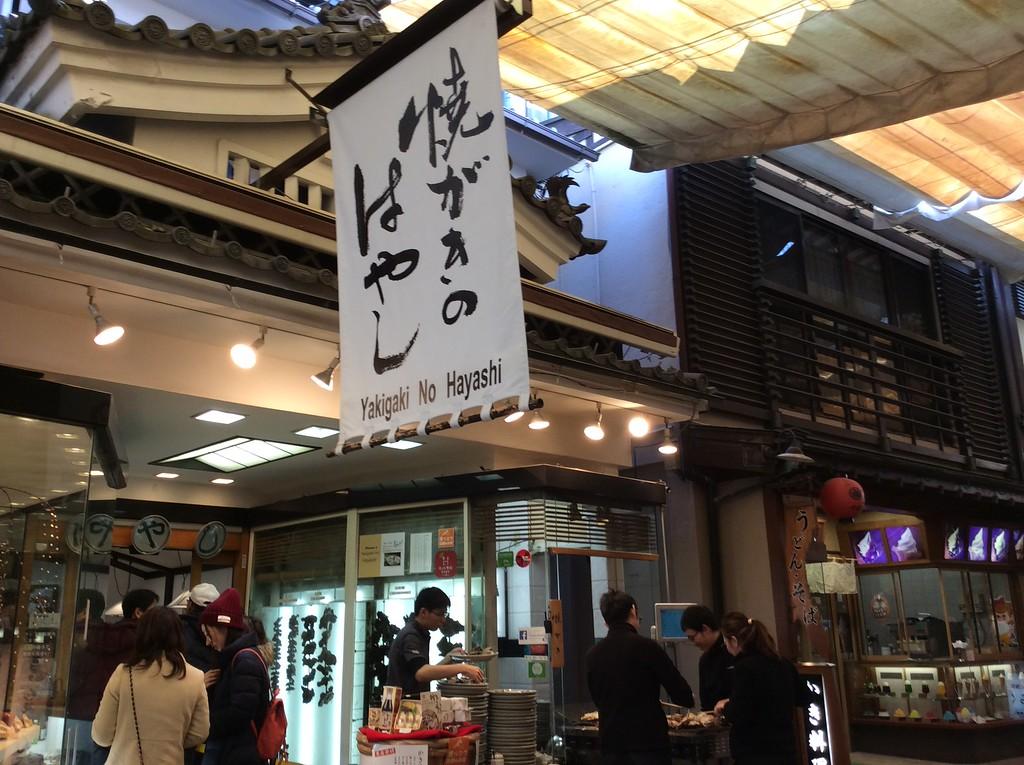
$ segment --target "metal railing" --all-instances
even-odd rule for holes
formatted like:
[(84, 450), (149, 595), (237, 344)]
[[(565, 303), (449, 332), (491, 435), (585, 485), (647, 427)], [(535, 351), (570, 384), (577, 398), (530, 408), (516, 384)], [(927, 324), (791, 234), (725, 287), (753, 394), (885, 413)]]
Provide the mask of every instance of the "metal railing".
[(953, 455), (970, 456), (971, 441), (961, 397), (960, 354), (956, 349), (869, 321), (856, 319), (798, 294), (764, 284), (759, 291), (769, 394), (778, 413), (824, 425), (876, 435), (879, 443), (904, 444)]

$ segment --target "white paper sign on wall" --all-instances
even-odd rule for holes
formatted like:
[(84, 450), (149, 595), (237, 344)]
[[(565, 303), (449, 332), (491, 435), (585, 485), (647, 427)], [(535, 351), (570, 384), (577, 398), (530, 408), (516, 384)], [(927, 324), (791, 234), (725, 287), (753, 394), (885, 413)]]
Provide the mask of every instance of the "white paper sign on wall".
[(496, 19), (493, 2), (466, 0), (461, 7), (474, 7), (360, 89), (346, 95), (328, 116), (335, 178), (339, 287), (341, 409), (339, 447), (352, 438), (368, 447), (372, 434), (386, 432), (393, 439), (398, 428), (425, 430), (429, 420), (441, 417), (455, 425), (460, 414), (479, 407), (489, 420), (492, 405), (512, 400), (525, 409), (529, 394), (529, 376), (515, 230), (498, 64)]

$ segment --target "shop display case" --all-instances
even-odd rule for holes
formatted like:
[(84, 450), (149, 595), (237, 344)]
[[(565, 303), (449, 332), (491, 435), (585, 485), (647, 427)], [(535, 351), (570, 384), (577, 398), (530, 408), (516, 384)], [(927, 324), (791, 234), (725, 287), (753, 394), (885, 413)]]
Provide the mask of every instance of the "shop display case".
[[(1017, 529), (970, 524), (925, 523), (909, 516), (882, 516), (876, 520), (869, 515), (846, 533), (845, 551), (856, 559), (858, 595), (845, 597), (843, 606), (852, 617), (854, 654), (844, 656), (844, 684), (854, 749), (951, 762), (974, 762), (1013, 755), (1024, 743), (1024, 659), (1016, 616), (1020, 607), (1020, 571), (1024, 556), (1016, 548)], [(912, 735), (914, 730), (931, 731), (925, 736)]]

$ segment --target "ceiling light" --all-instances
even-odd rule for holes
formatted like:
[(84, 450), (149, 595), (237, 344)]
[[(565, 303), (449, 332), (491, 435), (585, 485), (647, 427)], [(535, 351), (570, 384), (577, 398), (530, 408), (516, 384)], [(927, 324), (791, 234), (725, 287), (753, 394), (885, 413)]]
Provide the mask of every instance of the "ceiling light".
[(71, 464), (75, 466), (84, 466), (88, 464), (86, 461), (82, 460), (74, 460)]
[(66, 453), (75, 454), (82, 454), (86, 451), (80, 447), (65, 447), (64, 450)]
[(67, 492), (67, 490), (65, 489), (54, 489), (50, 490), (50, 493), (58, 494), (62, 494)]
[(605, 435), (602, 425), (602, 418), (601, 403), (596, 403), (597, 415), (596, 421), (584, 428), (584, 435), (589, 439), (595, 441), (599, 441), (603, 439)]
[(529, 428), (535, 430), (542, 430), (548, 428), (550, 425), (550, 421), (540, 412), (535, 410), (528, 425)]
[(326, 438), (338, 434), (339, 431), (336, 429), (318, 426), (309, 426), (300, 430), (294, 431), (295, 436), (296, 435), (313, 438)]
[(330, 392), (333, 388), (333, 384), (334, 372), (340, 361), (340, 357), (336, 355), (325, 370), (310, 376), (311, 381), (319, 387)]
[(193, 415), (193, 419), (219, 424), (232, 424), (246, 418), (245, 415), (212, 409), (199, 414)]
[(259, 335), (251, 344), (239, 343), (234, 345), (230, 350), (230, 356), (235, 365), (243, 369), (250, 369), (255, 366), (257, 359), (257, 351), (265, 344), (266, 328), (260, 326)]
[(58, 433), (55, 434), (57, 438), (71, 440), (77, 439), (80, 437), (76, 434), (72, 433)]
[(630, 419), (628, 426), (628, 430), (631, 436), (635, 438), (640, 438), (646, 436), (650, 430), (650, 422), (644, 415), (636, 415)]
[(526, 413), (523, 411), (515, 411), (505, 417), (504, 420), (507, 423), (512, 423), (516, 422), (524, 417)]
[(87, 486), (89, 482), (85, 481), (78, 481), (77, 480), (76, 485), (81, 486)]
[(89, 471), (84, 471), (82, 472), (78, 472), (77, 475), (81, 477), (87, 477), (91, 476)]
[(155, 478), (166, 479), (174, 479), (179, 477), (179, 474), (175, 473), (167, 472), (162, 472), (155, 474)]
[(88, 309), (90, 314), (95, 322), (96, 330), (94, 337), (94, 343), (101, 346), (104, 346), (112, 344), (119, 340), (125, 334), (125, 330), (123, 326), (109, 322), (102, 316), (94, 302), (95, 290), (93, 287), (87, 287), (88, 301)]
[(678, 452), (678, 448), (671, 438), (669, 422), (666, 419), (664, 430), (663, 440), (657, 449), (660, 453), (667, 456), (676, 454)]
[(409, 440), (398, 440), (398, 441), (380, 444), (383, 447), (398, 450), (408, 450), (418, 448), (424, 444)]
[(17, 416), (16, 419), (25, 422), (32, 423), (37, 421), (36, 419), (28, 417), (22, 416)]
[(88, 474), (95, 477), (100, 477), (104, 476), (104, 472), (102, 470), (94, 469), (95, 470), (90, 470)]
[(222, 472), (233, 472), (265, 464), (319, 449), (318, 447), (243, 437), (234, 437), (153, 462), (151, 464), (202, 470), (213, 468)]
[(223, 485), (229, 485), (234, 483), (234, 479), (224, 478), (215, 478), (210, 481), (212, 484)]

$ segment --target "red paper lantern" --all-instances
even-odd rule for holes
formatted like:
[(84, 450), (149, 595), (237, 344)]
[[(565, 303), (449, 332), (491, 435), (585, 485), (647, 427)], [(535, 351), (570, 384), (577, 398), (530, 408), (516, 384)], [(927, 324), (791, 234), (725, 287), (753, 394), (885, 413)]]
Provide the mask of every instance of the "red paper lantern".
[(829, 480), (824, 484), (819, 498), (821, 506), (825, 513), (834, 518), (840, 520), (852, 519), (865, 507), (865, 494), (861, 485), (854, 480), (844, 477), (837, 477)]

